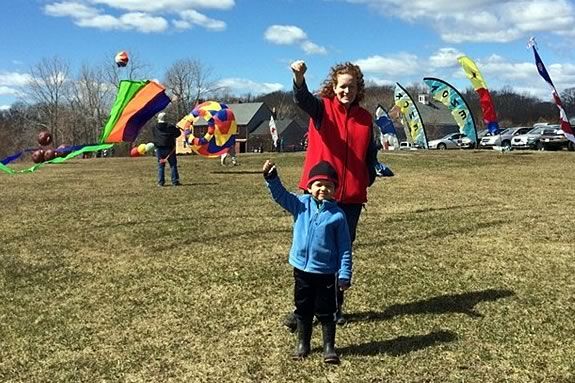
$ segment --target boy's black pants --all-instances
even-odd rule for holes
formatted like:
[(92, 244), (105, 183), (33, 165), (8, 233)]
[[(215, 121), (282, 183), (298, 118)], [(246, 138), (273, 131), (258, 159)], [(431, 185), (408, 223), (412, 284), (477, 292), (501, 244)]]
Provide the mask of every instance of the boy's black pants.
[(294, 268), (294, 299), (296, 308), (294, 312), (296, 319), (306, 322), (311, 322), (315, 314), (321, 323), (325, 323), (334, 322), (338, 305), (337, 300), (338, 291), (336, 274), (324, 274), (310, 273)]

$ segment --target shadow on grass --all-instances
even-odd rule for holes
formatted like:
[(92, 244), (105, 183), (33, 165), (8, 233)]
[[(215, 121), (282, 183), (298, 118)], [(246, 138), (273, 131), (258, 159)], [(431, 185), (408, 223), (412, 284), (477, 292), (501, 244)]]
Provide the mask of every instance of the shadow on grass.
[[(176, 189), (182, 187), (201, 186), (209, 186), (218, 185), (218, 183), (214, 182), (187, 182), (189, 183), (182, 182), (179, 186), (175, 187)], [(174, 186), (169, 184), (167, 184), (163, 187), (158, 187), (158, 189), (165, 189), (174, 188)]]
[(457, 205), (442, 207), (431, 207), (419, 208), (409, 212), (407, 213), (418, 213), (416, 214), (422, 213), (435, 212), (448, 211), (452, 211), (458, 209), (466, 209), (476, 207), (483, 207), (486, 205), (484, 204), (468, 204), (466, 205)]
[(493, 301), (515, 295), (512, 290), (502, 289), (487, 289), (487, 290), (456, 294), (444, 295), (414, 302), (410, 303), (393, 305), (387, 308), (382, 312), (371, 312), (349, 313), (346, 317), (350, 322), (357, 321), (374, 321), (387, 320), (397, 316), (406, 315), (431, 314), (441, 314), (458, 313), (465, 314), (474, 318), (480, 318), (484, 316), (475, 310), (475, 306), (479, 303), (485, 301)]
[(375, 341), (339, 348), (338, 351), (343, 355), (355, 355), (372, 356), (380, 354), (388, 354), (394, 356), (399, 356), (440, 344), (457, 341), (458, 337), (457, 334), (451, 331), (443, 330), (438, 330), (425, 335), (405, 336), (401, 336), (394, 339), (382, 341)]

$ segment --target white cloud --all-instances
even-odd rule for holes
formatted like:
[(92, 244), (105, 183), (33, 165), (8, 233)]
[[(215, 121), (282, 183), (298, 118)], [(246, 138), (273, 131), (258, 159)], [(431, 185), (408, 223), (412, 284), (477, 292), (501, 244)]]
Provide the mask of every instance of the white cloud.
[(289, 25), (273, 25), (268, 27), (264, 33), (264, 39), (274, 44), (281, 45), (299, 45), (302, 50), (307, 54), (327, 54), (327, 49), (307, 39), (307, 34), (300, 27)]
[(11, 87), (3, 86), (0, 85), (0, 96), (17, 96), (19, 93), (20, 92), (16, 89)]
[(429, 57), (429, 62), (432, 67), (436, 68), (440, 68), (453, 67), (458, 65), (457, 57), (461, 56), (462, 54), (460, 51), (454, 48), (446, 47), (448, 48), (442, 48), (437, 51)]
[(97, 16), (100, 12), (94, 8), (81, 3), (75, 2), (59, 2), (51, 4), (47, 4), (45, 8), (45, 12), (51, 16), (62, 17), (71, 17), (77, 19), (91, 18)]
[(282, 45), (289, 45), (302, 42), (307, 39), (306, 33), (300, 28), (296, 26), (286, 25), (273, 25), (268, 27), (264, 33), (264, 38), (268, 41), (275, 44)]
[(324, 47), (318, 45), (310, 41), (304, 41), (301, 45), (301, 47), (307, 55), (308, 54), (327, 54), (327, 49)]
[(155, 12), (178, 11), (194, 9), (205, 9), (228, 10), (235, 6), (235, 0), (88, 0), (92, 3), (106, 5), (112, 8), (130, 11)]
[(218, 81), (218, 87), (223, 87), (227, 89), (232, 93), (236, 95), (243, 95), (250, 94), (254, 95), (265, 94), (269, 93), (283, 89), (283, 85), (278, 83), (259, 83), (248, 79), (236, 78), (229, 78)]
[(507, 16), (510, 22), (515, 25), (519, 30), (527, 32), (542, 31), (547, 31), (552, 32), (556, 30), (565, 31), (573, 31), (575, 20), (575, 12), (573, 4), (569, 4), (562, 1), (552, 0), (539, 0), (536, 2), (532, 1), (514, 5), (513, 8), (508, 7), (509, 13)]
[[(213, 31), (222, 31), (226, 29), (226, 23), (222, 21), (218, 20), (212, 19), (194, 10), (185, 10), (179, 13), (181, 20), (173, 21), (180, 24), (174, 24), (180, 29), (186, 29), (192, 27), (193, 25), (197, 25)], [(183, 28), (186, 24), (188, 26)]]
[(363, 72), (384, 75), (387, 77), (402, 76), (408, 76), (418, 74), (421, 70), (418, 57), (416, 55), (407, 53), (400, 53), (395, 55), (383, 56), (378, 55), (367, 57), (369, 58), (355, 60), (355, 64), (360, 66)]
[(13, 86), (17, 87), (24, 86), (28, 84), (31, 78), (29, 74), (16, 72), (5, 72), (0, 74), (0, 86), (9, 86), (9, 87)]
[(9, 105), (0, 105), (0, 110), (4, 111), (7, 110), (8, 110), (12, 107)]
[(342, 0), (347, 2), (364, 4), (387, 17), (394, 17), (411, 22), (422, 21), (428, 24), (437, 30), (444, 41), (452, 43), (473, 42), (509, 42), (524, 38), (537, 31), (547, 31), (558, 34), (575, 36), (575, 6), (571, 0), (467, 0), (463, 1), (443, 0), (414, 0), (410, 1), (390, 0)]
[(22, 73), (16, 72), (4, 72), (0, 74), (0, 96), (8, 96), (12, 98), (22, 96), (22, 87), (26, 86), (29, 82), (31, 78), (29, 74)]
[(162, 17), (152, 16), (148, 14), (140, 12), (136, 12), (132, 13), (127, 13), (123, 15), (119, 18), (121, 23), (129, 29), (137, 30), (145, 33), (156, 32), (161, 32), (167, 29), (169, 23)]
[(82, 27), (90, 27), (107, 30), (120, 29), (128, 29), (124, 26), (123, 26), (119, 19), (113, 16), (109, 15), (99, 15), (89, 18), (81, 18), (76, 20), (75, 24)]
[(53, 2), (44, 6), (44, 12), (48, 15), (58, 17), (70, 17), (77, 26), (88, 27), (106, 30), (133, 30), (145, 33), (156, 33), (168, 30), (169, 24), (164, 15), (178, 14), (180, 19), (172, 21), (172, 25), (177, 29), (188, 29), (195, 25), (213, 31), (220, 31), (226, 28), (225, 22), (211, 18), (197, 11), (196, 9), (204, 9), (227, 10), (235, 6), (235, 0), (97, 0), (78, 0), (72, 1)]

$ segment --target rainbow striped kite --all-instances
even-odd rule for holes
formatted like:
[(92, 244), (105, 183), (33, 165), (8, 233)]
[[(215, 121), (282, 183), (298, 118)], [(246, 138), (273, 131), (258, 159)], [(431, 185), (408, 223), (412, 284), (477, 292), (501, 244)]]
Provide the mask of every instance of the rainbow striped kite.
[(498, 134), (500, 130), (497, 120), (496, 114), (492, 99), (484, 79), (475, 63), (467, 56), (461, 56), (457, 59), (475, 90), (479, 95), (480, 99), (480, 103), (483, 115), (483, 121), (485, 126), (491, 134)]
[(163, 109), (170, 103), (170, 98), (166, 95), (164, 86), (154, 81), (140, 81), (122, 80), (120, 82), (118, 92), (111, 111), (110, 116), (102, 132), (100, 139), (100, 143), (133, 142), (146, 122)]

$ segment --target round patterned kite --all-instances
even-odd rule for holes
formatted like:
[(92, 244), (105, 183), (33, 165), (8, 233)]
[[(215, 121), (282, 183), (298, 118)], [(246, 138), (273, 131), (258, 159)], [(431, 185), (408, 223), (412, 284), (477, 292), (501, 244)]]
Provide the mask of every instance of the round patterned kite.
[(120, 67), (124, 67), (128, 65), (129, 59), (128, 53), (124, 51), (119, 51), (115, 57), (115, 61), (117, 66)]
[[(229, 147), (235, 144), (237, 132), (237, 126), (234, 115), (231, 109), (225, 104), (214, 101), (207, 101), (196, 106), (191, 113), (185, 116), (176, 126), (185, 131), (186, 135), (185, 139), (191, 150), (200, 155), (208, 157), (215, 157), (227, 151)], [(202, 137), (194, 137), (193, 132), (194, 126), (200, 118), (204, 119), (208, 124), (206, 134)]]

